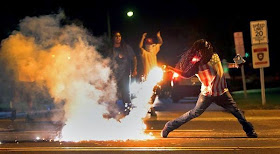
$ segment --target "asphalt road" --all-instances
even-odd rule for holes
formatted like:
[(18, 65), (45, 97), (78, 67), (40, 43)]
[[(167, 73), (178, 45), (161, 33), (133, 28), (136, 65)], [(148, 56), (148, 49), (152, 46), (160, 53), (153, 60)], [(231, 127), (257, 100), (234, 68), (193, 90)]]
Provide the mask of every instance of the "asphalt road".
[(10, 120), (6, 119), (0, 119), (0, 154), (12, 152), (17, 153), (80, 153), (124, 153), (128, 154), (141, 153), (198, 153), (219, 153), (223, 154), (227, 153), (231, 154), (236, 153), (262, 153), (270, 154), (280, 153), (280, 110), (249, 110), (244, 113), (248, 121), (252, 122), (259, 136), (258, 138), (247, 138), (240, 125), (232, 115), (223, 111), (207, 111), (199, 117), (193, 120), (174, 131), (169, 134), (168, 138), (161, 138), (160, 133), (161, 129), (167, 121), (176, 117), (182, 114), (182, 112), (158, 112), (158, 118), (151, 118), (147, 115), (145, 122), (147, 125), (146, 133), (152, 133), (155, 138), (150, 140), (137, 140), (115, 141), (94, 141), (72, 142), (63, 142), (53, 141), (62, 125), (58, 123), (52, 123), (44, 119), (37, 119), (33, 122), (26, 123), (23, 119), (17, 119), (14, 123), (14, 128), (9, 128)]

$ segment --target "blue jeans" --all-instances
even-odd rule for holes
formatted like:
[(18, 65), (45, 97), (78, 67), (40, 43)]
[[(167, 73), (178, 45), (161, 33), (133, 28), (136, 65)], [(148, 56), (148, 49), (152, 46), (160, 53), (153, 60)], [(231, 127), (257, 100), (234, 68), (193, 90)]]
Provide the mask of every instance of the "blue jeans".
[(219, 96), (210, 96), (210, 97), (200, 94), (195, 107), (191, 110), (185, 113), (179, 117), (175, 119), (170, 121), (166, 124), (169, 131), (171, 131), (178, 128), (185, 123), (186, 123), (192, 119), (197, 117), (201, 115), (211, 104), (213, 102), (218, 105), (224, 108), (235, 116), (243, 127), (243, 129), (246, 133), (249, 132), (253, 131), (254, 129), (251, 123), (246, 120), (243, 114), (238, 108), (230, 93), (226, 91), (223, 95)]

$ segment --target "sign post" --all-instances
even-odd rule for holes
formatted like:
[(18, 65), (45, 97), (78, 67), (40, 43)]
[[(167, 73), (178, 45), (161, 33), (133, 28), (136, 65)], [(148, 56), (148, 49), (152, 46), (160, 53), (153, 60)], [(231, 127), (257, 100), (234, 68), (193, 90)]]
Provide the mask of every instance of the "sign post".
[(251, 39), (252, 47), (252, 52), (253, 68), (258, 69), (256, 68), (260, 68), (260, 75), (261, 89), (262, 101), (262, 105), (265, 105), (266, 103), (265, 91), (264, 72), (264, 68), (270, 66), (269, 56), (268, 41), (267, 25), (267, 21), (265, 20), (260, 20), (258, 21), (251, 21), (250, 24)]
[[(236, 54), (237, 56), (238, 54), (242, 57), (245, 57), (245, 51), (243, 37), (243, 33), (241, 32), (235, 32), (234, 35), (234, 39)], [(242, 81), (243, 85), (244, 97), (247, 98), (247, 92), (246, 83), (245, 76), (244, 65), (241, 66)]]

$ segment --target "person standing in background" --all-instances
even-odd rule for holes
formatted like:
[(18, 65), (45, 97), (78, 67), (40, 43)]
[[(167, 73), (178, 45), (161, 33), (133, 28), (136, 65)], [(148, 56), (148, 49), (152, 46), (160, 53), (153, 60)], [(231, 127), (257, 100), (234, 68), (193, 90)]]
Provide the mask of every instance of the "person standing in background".
[[(146, 78), (151, 69), (152, 69), (157, 66), (158, 66), (157, 59), (157, 54), (158, 54), (163, 43), (163, 40), (161, 36), (160, 31), (158, 31), (156, 35), (158, 40), (157, 43), (154, 42), (152, 38), (146, 38), (147, 34), (148, 33), (143, 33), (142, 37), (139, 44), (141, 59), (142, 57), (143, 69), (143, 75), (144, 79)], [(157, 94), (156, 95), (156, 90), (157, 88), (155, 86), (154, 91), (154, 92), (149, 103), (152, 104), (153, 104)], [(153, 106), (150, 109), (149, 114), (150, 112), (151, 116), (157, 116), (155, 112), (155, 110)]]
[(109, 55), (113, 61), (113, 70), (117, 83), (117, 93), (118, 99), (122, 100), (125, 106), (131, 106), (131, 100), (130, 95), (129, 86), (131, 79), (132, 78), (136, 77), (137, 73), (137, 58), (131, 46), (125, 43), (120, 32), (119, 31), (115, 31), (114, 33), (113, 31), (113, 44), (112, 51), (111, 55)]

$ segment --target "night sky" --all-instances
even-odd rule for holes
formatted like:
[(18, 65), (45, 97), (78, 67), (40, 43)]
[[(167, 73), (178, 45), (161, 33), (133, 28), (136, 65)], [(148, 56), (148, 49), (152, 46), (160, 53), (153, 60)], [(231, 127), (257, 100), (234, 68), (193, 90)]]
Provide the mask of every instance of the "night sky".
[[(221, 59), (224, 58), (231, 62), (235, 55), (233, 33), (239, 31), (243, 32), (245, 51), (251, 54), (250, 21), (259, 20), (267, 20), (268, 30), (270, 61), (271, 67), (265, 69), (266, 75), (272, 75), (279, 74), (279, 68), (277, 68), (278, 53), (276, 38), (278, 31), (276, 22), (278, 11), (276, 1), (244, 1), (239, 0), (231, 1), (192, 1), (184, 0), (150, 1), (146, 0), (138, 1), (130, 1), (126, 0), (118, 1), (110, 1), (106, 0), (98, 1), (86, 1), (46, 0), (30, 1), (7, 1), (1, 5), (0, 14), (1, 21), (0, 30), (0, 36), (1, 40), (7, 38), (13, 30), (17, 30), (19, 21), (27, 16), (36, 16), (52, 14), (57, 14), (59, 10), (63, 10), (69, 21), (73, 22), (86, 28), (95, 36), (107, 35), (107, 13), (109, 12), (111, 26), (111, 30), (120, 30), (123, 35), (123, 39), (134, 48), (136, 54), (139, 54), (138, 45), (143, 32), (147, 32), (149, 37), (156, 37), (156, 32), (160, 30), (164, 43), (158, 56), (159, 62), (174, 65), (178, 59), (184, 48), (188, 47), (196, 40), (202, 38), (208, 39), (214, 46), (220, 55)], [(250, 64), (252, 58), (250, 55), (247, 59), (247, 73), (260, 73), (256, 69), (254, 70)], [(128, 10), (134, 10), (134, 16), (130, 18), (125, 15)]]

